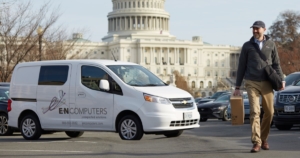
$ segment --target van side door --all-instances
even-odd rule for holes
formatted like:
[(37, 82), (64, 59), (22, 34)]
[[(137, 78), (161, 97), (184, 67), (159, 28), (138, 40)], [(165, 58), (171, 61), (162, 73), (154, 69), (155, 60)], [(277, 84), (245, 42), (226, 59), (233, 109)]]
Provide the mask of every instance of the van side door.
[(69, 108), (69, 91), (70, 87), (71, 65), (45, 65), (40, 67), (40, 71), (37, 92), (37, 110), (42, 128), (47, 129), (47, 128), (52, 129), (66, 129), (70, 128), (70, 115), (61, 113), (63, 108)]
[(70, 107), (70, 111), (69, 111), (71, 118), (72, 125), (71, 126), (72, 129), (98, 130), (113, 130), (114, 102), (114, 94), (109, 91), (104, 91), (99, 88), (99, 84), (101, 79), (109, 80), (110, 76), (104, 69), (98, 66), (90, 65), (79, 65), (77, 68), (76, 93), (76, 101), (74, 107)]

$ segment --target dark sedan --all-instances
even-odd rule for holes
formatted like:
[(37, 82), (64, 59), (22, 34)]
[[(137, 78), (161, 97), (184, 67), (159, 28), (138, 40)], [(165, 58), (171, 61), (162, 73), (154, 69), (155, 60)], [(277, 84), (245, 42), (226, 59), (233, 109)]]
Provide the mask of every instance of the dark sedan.
[(2, 86), (4, 87), (0, 87), (0, 136), (3, 135), (9, 135), (13, 134), (14, 131), (15, 130), (8, 126), (8, 119), (7, 108), (9, 96), (9, 87), (8, 87)]
[(206, 119), (215, 118), (221, 119), (224, 121), (228, 121), (227, 111), (227, 107), (229, 103), (230, 98), (230, 94), (227, 94), (220, 97), (214, 101), (209, 103), (199, 104), (197, 104), (199, 113), (200, 113), (200, 121), (203, 122), (208, 120)]

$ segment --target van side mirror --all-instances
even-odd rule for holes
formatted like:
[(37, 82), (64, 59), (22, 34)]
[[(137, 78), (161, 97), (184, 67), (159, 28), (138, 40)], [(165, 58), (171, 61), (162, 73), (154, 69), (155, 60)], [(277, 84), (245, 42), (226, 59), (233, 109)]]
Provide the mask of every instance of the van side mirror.
[(102, 90), (109, 91), (110, 89), (108, 80), (103, 79), (101, 80), (100, 81), (99, 88)]

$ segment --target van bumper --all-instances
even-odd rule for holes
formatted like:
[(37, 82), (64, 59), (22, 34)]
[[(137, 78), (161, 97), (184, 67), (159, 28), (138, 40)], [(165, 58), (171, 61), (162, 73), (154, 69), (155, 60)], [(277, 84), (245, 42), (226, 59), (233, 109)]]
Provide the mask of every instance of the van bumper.
[[(159, 132), (163, 131), (182, 130), (196, 128), (200, 127), (199, 123), (200, 117), (200, 116), (196, 107), (194, 110), (182, 110), (174, 112), (174, 111), (167, 113), (144, 113), (141, 111), (138, 112), (142, 122), (144, 131), (147, 132)], [(184, 113), (188, 113), (192, 114), (192, 117), (185, 119), (184, 118)]]

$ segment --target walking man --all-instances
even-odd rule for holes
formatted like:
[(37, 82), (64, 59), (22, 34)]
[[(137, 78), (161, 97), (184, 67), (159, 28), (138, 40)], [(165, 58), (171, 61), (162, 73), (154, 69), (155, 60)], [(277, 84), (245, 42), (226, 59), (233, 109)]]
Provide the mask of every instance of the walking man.
[[(252, 131), (251, 139), (253, 144), (253, 149), (252, 147), (251, 152), (259, 152), (261, 147), (264, 150), (269, 150), (269, 146), (267, 142), (274, 111), (274, 107), (273, 99), (274, 95), (272, 87), (268, 80), (267, 75), (264, 69), (266, 62), (262, 60), (259, 54), (258, 49), (265, 55), (269, 63), (274, 69), (282, 79), (283, 83), (282, 91), (285, 87), (285, 84), (281, 68), (277, 50), (274, 42), (270, 40), (268, 36), (263, 34), (266, 30), (264, 22), (260, 21), (256, 21), (250, 28), (252, 27), (253, 37), (243, 45), (241, 53), (239, 58), (239, 62), (236, 81), (236, 87), (233, 95), (240, 95), (240, 87), (244, 78), (246, 90), (247, 91), (250, 104), (250, 119)], [(260, 123), (260, 99), (264, 113), (261, 125)]]

